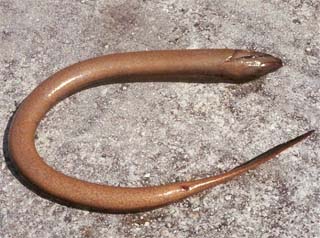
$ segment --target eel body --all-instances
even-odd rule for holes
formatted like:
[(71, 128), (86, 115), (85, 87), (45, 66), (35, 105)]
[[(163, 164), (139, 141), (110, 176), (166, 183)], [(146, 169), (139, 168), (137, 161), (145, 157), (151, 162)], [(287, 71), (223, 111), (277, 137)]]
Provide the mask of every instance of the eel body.
[(38, 86), (21, 104), (15, 114), (9, 130), (9, 155), (23, 176), (42, 191), (59, 200), (85, 207), (108, 212), (132, 212), (148, 210), (163, 206), (180, 200), (189, 196), (227, 181), (245, 172), (274, 157), (282, 151), (313, 133), (311, 131), (284, 144), (280, 145), (245, 163), (223, 174), (197, 180), (147, 187), (117, 187), (87, 182), (63, 174), (47, 165), (39, 155), (36, 149), (34, 141), (36, 129), (40, 121), (52, 107), (65, 98), (84, 89), (103, 84), (158, 81), (213, 83), (221, 82), (230, 83), (244, 83), (276, 70), (282, 66), (281, 60), (270, 55), (253, 51), (224, 49), (206, 49), (200, 50), (155, 51), (126, 53), (109, 55), (87, 60), (68, 67), (54, 74)]

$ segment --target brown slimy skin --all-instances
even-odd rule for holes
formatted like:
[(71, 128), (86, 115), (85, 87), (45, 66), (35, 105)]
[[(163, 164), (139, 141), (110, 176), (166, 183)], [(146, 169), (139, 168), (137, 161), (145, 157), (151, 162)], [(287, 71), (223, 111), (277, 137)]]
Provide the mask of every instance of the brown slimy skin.
[(250, 51), (223, 49), (205, 50), (151, 51), (109, 55), (88, 60), (75, 64), (56, 73), (39, 85), (20, 105), (13, 119), (9, 132), (9, 153), (22, 175), (44, 192), (58, 199), (82, 206), (108, 212), (132, 212), (149, 210), (172, 203), (204, 190), (225, 182), (273, 158), (282, 151), (305, 138), (313, 132), (309, 132), (293, 140), (278, 146), (248, 162), (223, 174), (202, 179), (156, 186), (131, 188), (132, 187), (117, 187), (86, 182), (63, 174), (48, 166), (39, 155), (36, 149), (34, 141), (35, 133), (38, 125), (41, 120), (52, 107), (65, 98), (81, 90), (101, 84), (155, 81), (213, 82), (243, 83), (276, 70), (282, 66), (281, 60), (269, 55)]

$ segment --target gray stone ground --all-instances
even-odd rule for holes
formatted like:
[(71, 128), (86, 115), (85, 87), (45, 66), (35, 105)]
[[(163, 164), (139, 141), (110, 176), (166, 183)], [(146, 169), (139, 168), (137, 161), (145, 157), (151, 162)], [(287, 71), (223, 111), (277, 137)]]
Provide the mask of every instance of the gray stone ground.
[(285, 67), (263, 79), (244, 85), (208, 85), (173, 83), (155, 83), (114, 85), (91, 89), (66, 99), (51, 111), (38, 130), (37, 147), (48, 164), (69, 175), (95, 182), (127, 186), (153, 185), (215, 174), (239, 164), (275, 145), (292, 138), (310, 129), (315, 129), (316, 133), (309, 139), (282, 154), (275, 160), (237, 179), (179, 203), (149, 212), (125, 215), (102, 214), (79, 210), (60, 205), (40, 197), (24, 186), (13, 176), (2, 154), (0, 164), (0, 237), (231, 237), (320, 237), (320, 217), (319, 164), (320, 72), (320, 5), (318, 0), (223, 1), (183, 0), (152, 1), (148, 0), (53, 0), (49, 1), (31, 0), (0, 0), (0, 80), (0, 123), (2, 135), (17, 105), (42, 81), (54, 72), (70, 64), (95, 56), (117, 52), (158, 49), (195, 48), (247, 48), (275, 54), (285, 60)]

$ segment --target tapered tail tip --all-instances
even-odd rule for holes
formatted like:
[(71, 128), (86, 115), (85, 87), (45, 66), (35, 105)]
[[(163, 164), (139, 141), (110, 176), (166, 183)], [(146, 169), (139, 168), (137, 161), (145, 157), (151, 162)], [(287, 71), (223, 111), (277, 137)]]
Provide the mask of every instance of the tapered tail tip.
[(285, 144), (289, 146), (291, 146), (305, 139), (311, 135), (315, 132), (315, 130), (311, 130), (291, 140), (286, 143)]
[(314, 133), (315, 131), (316, 130), (311, 130), (297, 137), (296, 139), (300, 141), (308, 137)]

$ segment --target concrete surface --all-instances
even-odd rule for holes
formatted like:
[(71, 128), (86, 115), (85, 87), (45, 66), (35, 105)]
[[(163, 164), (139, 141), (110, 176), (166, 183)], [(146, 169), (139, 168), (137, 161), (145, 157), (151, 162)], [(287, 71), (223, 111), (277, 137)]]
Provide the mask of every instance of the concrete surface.
[(250, 0), (237, 1), (171, 0), (162, 1), (138, 0), (49, 0), (0, 0), (0, 80), (0, 122), (2, 135), (17, 105), (42, 81), (54, 72), (72, 63), (95, 56), (117, 52), (158, 49), (195, 48), (248, 48), (274, 54), (284, 59), (286, 66), (265, 78), (245, 85), (212, 85), (155, 83), (105, 86), (88, 90), (65, 100), (51, 111), (38, 130), (37, 147), (47, 163), (66, 174), (91, 181), (126, 186), (152, 185), (214, 174), (233, 167), (274, 146), (310, 129), (316, 129), (316, 133), (309, 139), (282, 154), (279, 158), (233, 181), (179, 203), (150, 212), (127, 215), (116, 215), (93, 213), (63, 206), (42, 198), (20, 183), (12, 174), (9, 161), (1, 155), (0, 192), (0, 237), (226, 237), (320, 237), (320, 165), (319, 160), (320, 76), (320, 5), (318, 0), (272, 0), (268, 1)]

